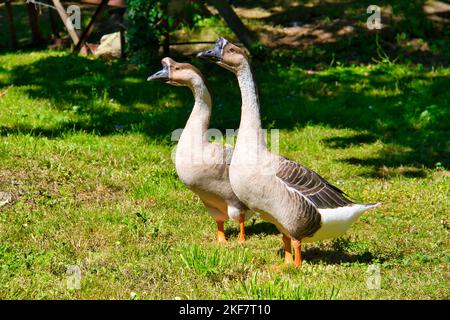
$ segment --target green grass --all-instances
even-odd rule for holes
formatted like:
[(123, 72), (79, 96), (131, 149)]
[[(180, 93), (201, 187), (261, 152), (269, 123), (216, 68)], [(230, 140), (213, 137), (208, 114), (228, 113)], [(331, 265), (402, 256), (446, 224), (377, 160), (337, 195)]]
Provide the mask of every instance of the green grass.
[[(426, 69), (419, 65), (391, 64), (335, 66), (310, 75), (297, 65), (279, 62), (255, 63), (254, 67), (261, 97), (264, 127), (281, 129), (280, 144), (281, 153), (317, 171), (358, 200), (366, 202), (381, 201), (383, 206), (364, 215), (343, 238), (303, 246), (304, 266), (300, 271), (283, 265), (281, 236), (273, 226), (259, 219), (247, 221), (248, 241), (242, 245), (237, 242), (238, 226), (232, 222), (225, 224), (230, 243), (223, 248), (215, 243), (215, 225), (196, 196), (179, 182), (170, 157), (174, 143), (170, 141), (171, 131), (184, 125), (193, 103), (189, 89), (145, 82), (146, 76), (153, 70), (137, 71), (119, 62), (109, 64), (60, 52), (33, 52), (0, 55), (0, 190), (13, 193), (15, 202), (0, 208), (0, 299), (90, 299), (131, 299), (133, 291), (138, 299), (173, 299), (177, 297), (192, 299), (243, 298), (258, 299), (449, 299), (448, 209), (449, 205), (448, 139), (449, 135), (449, 68)], [(211, 126), (219, 129), (236, 128), (239, 122), (239, 92), (233, 76), (217, 67), (195, 62), (206, 73), (214, 99), (214, 111)], [(68, 290), (66, 268), (77, 264), (82, 271), (81, 290)], [(367, 289), (368, 267), (373, 264), (380, 268), (381, 289)]]

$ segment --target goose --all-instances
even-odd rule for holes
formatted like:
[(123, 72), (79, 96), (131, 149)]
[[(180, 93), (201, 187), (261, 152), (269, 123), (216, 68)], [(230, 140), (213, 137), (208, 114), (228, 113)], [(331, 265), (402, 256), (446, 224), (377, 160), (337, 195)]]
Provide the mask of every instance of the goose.
[(229, 165), (233, 151), (231, 147), (209, 142), (207, 133), (211, 112), (211, 97), (201, 72), (191, 64), (185, 63), (179, 63), (166, 56), (161, 62), (163, 69), (149, 76), (147, 80), (158, 80), (176, 86), (186, 86), (190, 88), (194, 96), (195, 102), (191, 114), (181, 135), (175, 153), (175, 167), (180, 180), (190, 189), (199, 196), (210, 214), (217, 224), (217, 241), (222, 244), (227, 242), (224, 232), (224, 221), (231, 219), (239, 222), (240, 227), (239, 242), (245, 241), (245, 230), (244, 221), (251, 217), (252, 213), (248, 209), (237, 197), (232, 190), (229, 180)]
[(330, 183), (317, 173), (298, 163), (287, 158), (271, 153), (267, 148), (261, 125), (260, 110), (258, 95), (248, 59), (245, 53), (242, 49), (223, 38), (218, 38), (214, 48), (199, 52), (196, 57), (205, 58), (232, 72), (236, 75), (240, 87), (242, 103), (240, 124), (233, 156), (229, 170), (230, 182), (233, 190), (240, 200), (250, 209), (261, 214), (262, 218), (275, 224), (283, 235), (285, 258), (285, 263), (293, 263), (291, 239), (294, 244), (294, 263), (297, 268), (301, 266), (301, 244), (326, 239), (341, 237), (359, 217), (364, 211), (379, 206), (380, 203), (357, 204), (350, 200), (349, 196), (341, 190)]

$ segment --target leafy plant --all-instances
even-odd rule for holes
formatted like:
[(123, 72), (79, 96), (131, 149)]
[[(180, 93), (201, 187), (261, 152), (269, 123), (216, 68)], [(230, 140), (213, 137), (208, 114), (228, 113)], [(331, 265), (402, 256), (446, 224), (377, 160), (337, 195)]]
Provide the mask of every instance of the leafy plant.
[(202, 17), (206, 11), (203, 8), (200, 1), (196, 0), (127, 0), (129, 26), (127, 34), (127, 51), (130, 56), (132, 62), (138, 64), (147, 64), (158, 57), (158, 51), (161, 43), (167, 51), (169, 43), (170, 33), (176, 29), (184, 25), (192, 25)]
[(388, 55), (385, 51), (380, 44), (379, 40), (379, 36), (377, 33), (375, 38), (376, 44), (376, 51), (379, 58), (379, 60), (372, 58), (374, 62), (376, 62), (382, 64), (389, 64), (387, 65), (395, 64), (395, 63), (399, 58), (399, 56), (395, 58), (395, 59), (391, 61), (390, 57)]

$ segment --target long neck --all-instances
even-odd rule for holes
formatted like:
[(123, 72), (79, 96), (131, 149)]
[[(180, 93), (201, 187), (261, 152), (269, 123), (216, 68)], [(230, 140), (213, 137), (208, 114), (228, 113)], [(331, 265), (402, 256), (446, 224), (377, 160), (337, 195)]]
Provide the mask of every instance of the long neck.
[(193, 109), (187, 122), (180, 140), (187, 137), (190, 139), (196, 138), (194, 140), (203, 143), (207, 141), (207, 132), (209, 124), (211, 113), (211, 97), (207, 88), (203, 81), (199, 80), (193, 83), (190, 87), (193, 93), (195, 101)]
[(265, 138), (261, 126), (261, 122), (259, 102), (258, 95), (249, 63), (246, 61), (237, 73), (237, 77), (241, 93), (242, 105), (242, 109), (241, 118), (237, 143), (241, 142), (246, 144), (255, 143), (259, 146), (266, 146)]

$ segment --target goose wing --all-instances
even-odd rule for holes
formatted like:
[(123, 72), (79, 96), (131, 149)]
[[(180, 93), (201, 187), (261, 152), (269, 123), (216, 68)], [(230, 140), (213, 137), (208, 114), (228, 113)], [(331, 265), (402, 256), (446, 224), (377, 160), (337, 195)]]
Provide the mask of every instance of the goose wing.
[(316, 208), (321, 209), (329, 209), (347, 206), (353, 204), (353, 203), (343, 191), (327, 182), (325, 179), (315, 172), (295, 162), (280, 156), (278, 169), (276, 175), (279, 178), (288, 186), (296, 190), (313, 203)]

